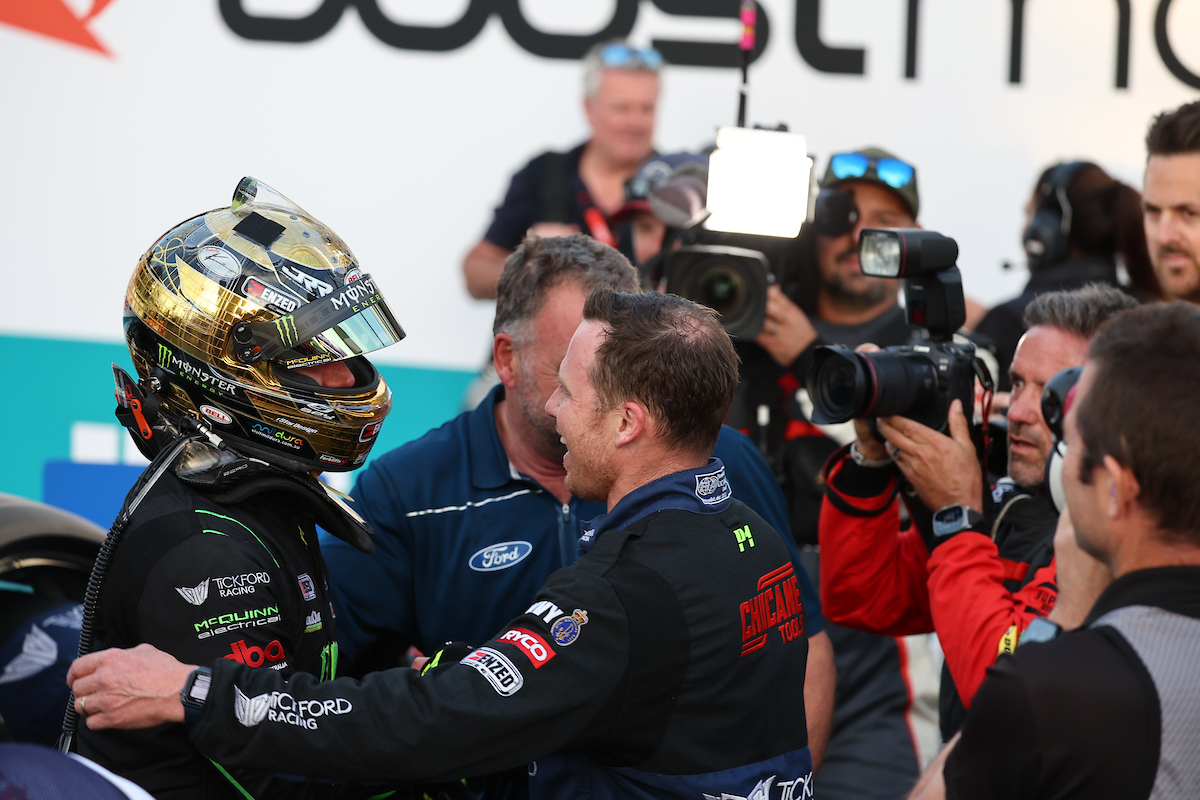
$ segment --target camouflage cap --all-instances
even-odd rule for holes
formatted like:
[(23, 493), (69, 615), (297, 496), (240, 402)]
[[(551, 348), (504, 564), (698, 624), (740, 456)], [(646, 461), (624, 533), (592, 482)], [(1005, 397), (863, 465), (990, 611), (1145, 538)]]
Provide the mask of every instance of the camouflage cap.
[(878, 177), (876, 163), (882, 159), (892, 159), (908, 164), (904, 160), (881, 148), (872, 146), (844, 152), (860, 154), (871, 160), (870, 166), (862, 176), (847, 176), (839, 179), (833, 172), (832, 165), (833, 155), (819, 184), (822, 189), (835, 187), (847, 182), (856, 181), (874, 183), (890, 190), (899, 197), (911, 213), (914, 219), (918, 217), (919, 203), (916, 168), (914, 166), (912, 178), (901, 188), (896, 188)]

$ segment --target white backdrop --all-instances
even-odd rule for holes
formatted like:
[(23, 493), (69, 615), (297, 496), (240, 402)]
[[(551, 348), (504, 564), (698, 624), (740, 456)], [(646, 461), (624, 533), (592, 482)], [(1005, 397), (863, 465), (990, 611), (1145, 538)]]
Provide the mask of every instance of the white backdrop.
[[(441, 53), (400, 50), (372, 37), (351, 5), (330, 33), (307, 44), (251, 41), (233, 34), (214, 1), (101, 0), (102, 11), (85, 25), (110, 55), (16, 27), (18, 11), (0, 9), (0, 219), (4, 219), (3, 267), (8, 289), (0, 300), (0, 333), (117, 342), (123, 284), (141, 252), (174, 223), (227, 202), (238, 178), (247, 173), (275, 186), (339, 232), (381, 284), (410, 338), (377, 358), (384, 363), (473, 368), (486, 352), (492, 307), (467, 298), (458, 268), (463, 254), (483, 232), (513, 170), (546, 147), (567, 148), (584, 138), (578, 62), (537, 57), (521, 50), (494, 15), (467, 46)], [(826, 153), (875, 142), (918, 165), (923, 223), (958, 239), (967, 293), (991, 302), (1016, 293), (1025, 280), (1019, 244), (1023, 205), (1041, 168), (1053, 160), (1087, 157), (1140, 187), (1144, 132), (1152, 115), (1200, 95), (1168, 71), (1155, 45), (1154, 21), (1160, 0), (1133, 0), (1128, 89), (1114, 88), (1118, 3), (1099, 0), (1034, 0), (1025, 4), (1023, 81), (1008, 83), (1011, 0), (926, 0), (921, 4), (916, 80), (904, 78), (906, 1), (900, 0), (823, 0), (819, 35), (828, 46), (865, 48), (865, 75), (817, 73), (801, 58), (793, 37), (794, 3), (766, 1), (772, 31), (767, 50), (751, 70), (750, 118), (805, 134), (822, 170)], [(735, 118), (737, 74), (734, 69), (667, 66), (656, 144), (664, 151), (698, 147)], [(521, 0), (528, 22), (544, 32), (587, 33), (605, 27), (616, 0)], [(738, 23), (670, 16), (643, 0), (630, 39), (642, 45), (655, 38), (737, 41)], [(1200, 74), (1200, 0), (1172, 0), (1166, 26), (1176, 56), (1193, 73)], [(393, 20), (443, 26), (463, 15), (467, 1), (380, 0), (379, 7)], [(245, 11), (259, 15), (302, 16), (321, 5), (313, 0), (244, 0)], [(93, 0), (18, 0), (31, 8), (64, 5), (78, 18), (86, 17)]]

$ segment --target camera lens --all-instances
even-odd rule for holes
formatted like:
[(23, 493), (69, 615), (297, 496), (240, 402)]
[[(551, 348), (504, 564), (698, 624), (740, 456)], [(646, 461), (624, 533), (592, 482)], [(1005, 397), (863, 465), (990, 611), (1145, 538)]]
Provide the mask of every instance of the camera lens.
[(741, 305), (746, 294), (744, 284), (737, 273), (722, 265), (716, 265), (700, 277), (697, 284), (696, 301), (711, 308), (723, 316), (727, 316)]
[(875, 392), (868, 373), (864, 369), (865, 362), (860, 354), (841, 348), (824, 347), (819, 349), (815, 366), (809, 382), (810, 392), (814, 405), (813, 420), (819, 424), (829, 424), (841, 422), (862, 415), (866, 405), (865, 400)]
[(896, 352), (858, 353), (841, 347), (822, 347), (817, 350), (816, 360), (808, 384), (814, 406), (813, 421), (819, 424), (834, 424), (857, 418), (908, 415), (936, 405), (938, 381), (936, 367), (927, 357), (911, 352)]

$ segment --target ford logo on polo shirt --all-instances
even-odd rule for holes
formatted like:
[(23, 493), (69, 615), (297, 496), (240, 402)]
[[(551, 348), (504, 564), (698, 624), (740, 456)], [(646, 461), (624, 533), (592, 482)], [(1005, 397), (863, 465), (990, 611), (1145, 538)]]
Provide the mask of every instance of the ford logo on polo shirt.
[(473, 571), (489, 572), (509, 568), (526, 558), (532, 550), (532, 545), (526, 541), (510, 541), (489, 546), (478, 551), (470, 558), (469, 565)]

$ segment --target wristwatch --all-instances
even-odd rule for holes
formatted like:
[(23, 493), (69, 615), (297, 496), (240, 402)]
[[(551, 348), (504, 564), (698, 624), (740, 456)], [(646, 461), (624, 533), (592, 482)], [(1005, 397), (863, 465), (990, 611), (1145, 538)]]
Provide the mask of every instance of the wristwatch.
[(1043, 617), (1038, 617), (1031, 620), (1019, 640), (1018, 646), (1030, 643), (1051, 641), (1064, 631), (1061, 626)]
[(967, 506), (960, 504), (944, 506), (934, 513), (932, 519), (933, 533), (937, 540), (944, 540), (958, 533), (968, 530), (978, 530), (985, 519), (981, 513)]
[(857, 465), (869, 468), (880, 468), (893, 463), (893, 459), (890, 455), (883, 459), (868, 459), (857, 449), (857, 442), (852, 442), (849, 453), (851, 458)]
[(184, 709), (186, 725), (195, 722), (199, 717), (206, 701), (212, 678), (212, 670), (207, 667), (199, 667), (190, 673), (180, 694), (181, 699)]

